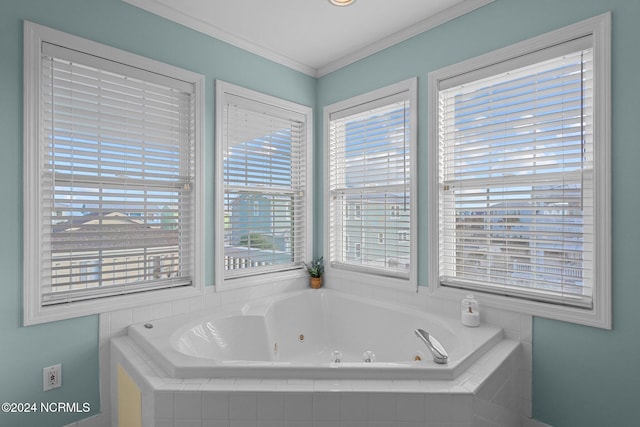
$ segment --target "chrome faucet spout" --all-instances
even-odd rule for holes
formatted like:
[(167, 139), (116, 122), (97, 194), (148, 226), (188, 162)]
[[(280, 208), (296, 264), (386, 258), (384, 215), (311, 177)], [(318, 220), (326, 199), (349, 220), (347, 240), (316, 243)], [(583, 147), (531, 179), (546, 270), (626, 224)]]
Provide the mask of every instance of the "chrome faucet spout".
[(442, 345), (432, 336), (422, 329), (415, 329), (414, 331), (417, 337), (424, 342), (428, 349), (432, 355), (434, 361), (439, 364), (446, 364), (448, 361), (448, 355), (446, 351)]

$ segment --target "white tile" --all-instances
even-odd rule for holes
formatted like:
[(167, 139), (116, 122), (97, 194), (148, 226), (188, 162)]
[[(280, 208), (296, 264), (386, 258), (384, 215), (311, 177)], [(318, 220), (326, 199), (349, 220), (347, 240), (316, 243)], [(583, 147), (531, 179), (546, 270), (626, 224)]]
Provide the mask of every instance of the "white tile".
[(519, 331), (521, 322), (521, 314), (516, 312), (510, 311), (503, 311), (501, 316), (502, 320), (503, 327), (506, 328), (513, 329)]
[(174, 418), (174, 393), (170, 391), (154, 391), (155, 405), (155, 418), (165, 418), (170, 419)]
[(449, 394), (428, 394), (425, 399), (426, 419), (430, 422), (451, 422), (453, 415), (453, 396)]
[[(108, 413), (104, 412), (99, 414), (82, 419), (77, 422), (77, 427), (107, 427), (111, 425)], [(75, 422), (71, 425), (75, 426)]]
[(532, 371), (532, 344), (530, 343), (523, 343), (521, 344), (522, 348), (522, 368), (528, 371)]
[(313, 386), (313, 390), (316, 392), (337, 392), (341, 391), (345, 388), (342, 381), (338, 380), (315, 380)]
[(366, 421), (345, 420), (344, 420), (342, 422), (342, 427), (369, 427), (369, 423)]
[(172, 315), (175, 316), (180, 314), (184, 314), (189, 312), (189, 308), (190, 308), (188, 299), (181, 299), (174, 301), (171, 303), (172, 309)]
[(397, 425), (395, 421), (370, 421), (369, 426), (370, 427), (397, 427)]
[(203, 420), (203, 427), (230, 427), (230, 421), (228, 420)]
[(153, 305), (153, 318), (155, 319), (159, 319), (169, 317), (172, 315), (171, 308), (171, 302), (166, 302), (162, 303), (157, 303)]
[(301, 379), (295, 378), (293, 379), (289, 379), (287, 380), (287, 384), (294, 387), (300, 391), (313, 391), (314, 387), (314, 380), (306, 379)]
[(202, 396), (200, 392), (184, 391), (179, 391), (174, 394), (175, 409), (174, 410), (176, 420), (200, 420), (202, 417)]
[(493, 420), (497, 418), (499, 414), (498, 412), (499, 408), (495, 405), (488, 401), (480, 398), (474, 398), (474, 421), (479, 419), (484, 420)]
[(425, 427), (425, 423), (424, 422), (406, 421), (398, 421), (395, 426), (396, 427)]
[(397, 408), (396, 401), (397, 397), (395, 393), (369, 393), (369, 419), (371, 422), (382, 421), (395, 421), (397, 414)]
[(257, 421), (255, 420), (231, 420), (230, 423), (230, 427), (257, 427)]
[(541, 422), (529, 417), (530, 418), (525, 418), (522, 423), (522, 427), (550, 427), (550, 426), (542, 422)]
[(521, 415), (526, 418), (530, 418), (533, 416), (532, 413), (532, 401), (529, 399), (521, 399), (520, 404)]
[[(397, 420), (401, 421), (424, 422), (426, 413), (425, 406), (425, 395), (420, 393), (397, 393)], [(427, 394), (427, 398), (431, 397)]]
[(246, 378), (240, 378), (236, 380), (237, 390), (242, 391), (254, 391), (265, 390), (262, 384), (261, 380), (253, 378), (252, 379)]
[(203, 393), (203, 418), (206, 420), (229, 420), (230, 416), (230, 396), (228, 392), (213, 392), (209, 391)]
[(288, 423), (292, 421), (311, 421), (313, 418), (313, 394), (304, 392), (300, 393), (294, 392), (286, 393), (285, 407), (286, 405), (286, 419)]
[(175, 427), (175, 424), (173, 419), (155, 419), (155, 427)]
[(523, 314), (522, 313), (520, 322), (521, 334), (521, 342), (532, 343), (533, 319), (532, 315)]
[(285, 426), (288, 427), (314, 427), (314, 425), (313, 421), (303, 421), (296, 420), (292, 421), (286, 421)]
[(516, 341), (520, 341), (521, 339), (521, 334), (520, 330), (507, 329), (503, 329), (504, 335), (506, 339), (508, 339)]
[(257, 291), (251, 288), (254, 287), (246, 287), (248, 288), (232, 289), (226, 290), (220, 294), (221, 304), (229, 304), (246, 301), (252, 299), (253, 293)]
[(220, 293), (217, 293), (214, 292), (210, 293), (206, 293), (205, 296), (205, 308), (213, 308), (219, 306), (221, 303), (221, 298)]
[(230, 394), (230, 417), (231, 421), (238, 420), (257, 420), (257, 396), (255, 392), (234, 392)]
[(416, 295), (415, 291), (405, 292), (399, 292), (399, 302), (402, 304), (420, 308), (426, 308), (427, 304), (429, 300), (429, 296), (424, 292), (420, 288), (420, 290)]
[(331, 421), (316, 421), (318, 420), (314, 421), (314, 427), (342, 427), (340, 421), (335, 421), (337, 420)]
[(276, 392), (263, 392), (257, 394), (258, 399), (257, 406), (257, 417), (259, 421), (280, 420), (284, 420), (285, 416), (285, 402), (284, 393)]
[(148, 321), (153, 320), (153, 305), (147, 305), (145, 306), (137, 307), (133, 308), (133, 314), (132, 323), (139, 323)]
[(285, 427), (286, 424), (284, 420), (262, 420), (258, 419), (257, 422), (257, 426), (260, 427)]
[(132, 309), (125, 309), (111, 312), (110, 319), (110, 335), (113, 337), (126, 335), (126, 328), (132, 324)]
[(202, 427), (202, 421), (200, 420), (176, 420), (175, 423), (175, 427)]
[(271, 391), (286, 390), (287, 381), (284, 379), (260, 379), (260, 385), (261, 389), (267, 391)]
[(212, 385), (218, 385), (222, 387), (226, 387), (230, 389), (235, 389), (235, 385), (237, 384), (237, 380), (233, 378), (211, 378), (213, 379), (209, 379), (209, 384)]
[(341, 406), (341, 418), (343, 421), (367, 421), (369, 412), (369, 397), (368, 393), (353, 392), (349, 392), (345, 393), (342, 393)]
[(340, 420), (341, 408), (341, 394), (334, 392), (317, 392), (313, 394), (314, 406), (313, 413), (314, 411), (314, 421), (333, 421)]
[(201, 391), (203, 383), (206, 384), (206, 379), (199, 379), (199, 381), (195, 379), (184, 379), (181, 383), (179, 389), (179, 391), (190, 391), (192, 392)]
[(205, 296), (203, 295), (201, 296), (193, 297), (189, 299), (188, 298), (189, 307), (189, 311), (192, 312), (203, 310), (205, 307)]
[(514, 395), (510, 391), (510, 385), (508, 381), (499, 389), (492, 399), (492, 403), (502, 407), (509, 408), (513, 408), (514, 406), (513, 402), (511, 398)]
[[(469, 423), (472, 421), (473, 413), (473, 394), (458, 394), (452, 396), (452, 402), (453, 406), (452, 415), (452, 421), (456, 422)], [(426, 418), (429, 419), (428, 413)]]
[(501, 389), (508, 379), (510, 372), (510, 361), (503, 361), (498, 368), (493, 371), (482, 386), (478, 391), (477, 396), (490, 402), (500, 388)]

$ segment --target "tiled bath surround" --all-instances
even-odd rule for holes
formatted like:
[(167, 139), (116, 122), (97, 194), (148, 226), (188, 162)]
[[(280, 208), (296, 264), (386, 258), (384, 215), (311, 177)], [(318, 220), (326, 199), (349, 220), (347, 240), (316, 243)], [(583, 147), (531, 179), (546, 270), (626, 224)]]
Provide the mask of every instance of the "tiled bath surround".
[[(235, 393), (260, 393), (262, 405), (270, 398), (277, 402), (289, 395), (289, 409), (294, 398), (290, 393), (302, 393), (305, 397), (297, 396), (303, 402), (308, 401), (311, 392), (316, 424), (303, 423), (298, 425), (312, 425), (320, 427), (347, 426), (367, 426), (369, 421), (349, 418), (348, 409), (355, 397), (345, 397), (355, 393), (362, 400), (364, 394), (368, 396), (368, 411), (372, 412), (371, 426), (396, 425), (388, 420), (378, 418), (376, 414), (382, 407), (379, 400), (393, 395), (397, 414), (400, 407), (400, 413), (405, 414), (404, 408), (409, 400), (423, 400), (416, 395), (423, 395), (425, 408), (432, 407), (432, 403), (441, 399), (448, 400), (443, 389), (432, 390), (429, 384), (421, 384), (426, 387), (422, 391), (397, 388), (408, 383), (396, 382), (393, 388), (365, 382), (353, 383), (350, 391), (338, 391), (327, 382), (315, 384), (313, 389), (309, 389), (309, 384), (293, 384), (274, 381), (249, 384), (244, 381), (216, 391), (230, 397)], [(105, 427), (111, 425), (111, 367), (110, 339), (126, 335), (126, 328), (131, 324), (214, 307), (221, 304), (259, 298), (266, 295), (302, 289), (307, 286), (307, 280), (294, 279), (286, 282), (217, 293), (209, 287), (204, 298), (196, 298), (146, 306), (103, 314), (100, 318), (100, 354), (101, 414), (69, 425), (79, 427), (96, 426)], [(482, 321), (504, 327), (506, 337), (521, 343), (516, 353), (522, 358), (515, 372), (510, 371), (509, 383), (517, 388), (510, 396), (519, 396), (516, 408), (525, 426), (539, 425), (530, 419), (531, 413), (531, 354), (532, 322), (530, 316), (482, 307)], [(346, 285), (334, 280), (328, 287), (369, 298), (393, 301), (427, 310), (438, 311), (458, 310), (458, 303), (452, 302), (432, 301), (427, 294), (427, 289), (421, 287), (418, 292), (352, 284)], [(479, 410), (475, 420), (478, 425), (510, 425), (506, 424), (482, 424), (483, 415), (488, 408), (506, 407), (490, 403), (486, 396), (493, 387), (477, 389), (474, 397), (460, 393), (454, 398), (451, 394), (452, 418), (465, 413), (461, 408), (461, 400), (472, 401), (474, 410)], [(340, 415), (345, 411), (346, 418), (338, 420), (324, 418), (321, 401), (334, 402), (340, 396)], [(175, 412), (175, 404), (182, 401), (185, 396), (179, 394), (193, 379), (171, 391), (163, 390), (174, 395), (174, 414), (179, 416), (183, 412)], [(429, 425), (426, 420), (420, 421), (398, 418), (398, 426)], [(255, 425), (253, 420), (234, 419), (234, 426)], [(469, 426), (469, 420), (456, 425), (458, 417), (449, 422), (435, 425)], [(203, 408), (202, 420), (208, 420), (204, 425), (231, 425), (227, 423), (208, 423), (209, 417)], [(202, 400), (206, 398), (201, 384), (197, 388)], [(259, 423), (264, 426), (281, 425), (278, 420), (274, 423)], [(504, 391), (494, 396), (499, 400), (504, 398)], [(151, 416), (146, 406), (148, 419), (155, 419), (155, 413)], [(426, 402), (427, 390), (433, 400)], [(196, 422), (176, 425), (202, 425)], [(199, 405), (207, 407), (206, 399)], [(492, 351), (483, 357), (492, 357)], [(260, 395), (256, 394), (256, 403)]]
[[(499, 326), (503, 329), (506, 338), (521, 342), (522, 361), (519, 374), (520, 389), (519, 393), (520, 399), (519, 406), (520, 414), (525, 421), (532, 417), (532, 344), (533, 320), (531, 315), (525, 314), (488, 307), (480, 305), (481, 321)], [(435, 313), (458, 313), (460, 309), (460, 300), (451, 301), (440, 299), (435, 299), (430, 295), (426, 287), (419, 287), (418, 292), (379, 287), (343, 281), (338, 278), (331, 278), (330, 287), (343, 292), (370, 298), (407, 305)]]
[(112, 366), (122, 365), (141, 389), (143, 421), (145, 427), (191, 426), (238, 427), (377, 427), (388, 426), (411, 427), (457, 427), (486, 426), (498, 427), (519, 425), (518, 394), (521, 355), (519, 342), (505, 339), (486, 354), (466, 372), (454, 381), (314, 380), (181, 379), (167, 378), (161, 368), (157, 365), (126, 336), (113, 339)]

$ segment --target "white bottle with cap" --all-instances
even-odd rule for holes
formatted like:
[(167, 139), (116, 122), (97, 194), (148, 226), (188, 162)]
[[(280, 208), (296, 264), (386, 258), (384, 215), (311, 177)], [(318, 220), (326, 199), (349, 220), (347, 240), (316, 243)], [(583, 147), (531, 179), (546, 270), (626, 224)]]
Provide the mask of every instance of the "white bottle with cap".
[(474, 299), (473, 295), (468, 295), (461, 301), (461, 320), (463, 325), (470, 327), (475, 327), (479, 326), (480, 322), (480, 317), (479, 306), (478, 301)]

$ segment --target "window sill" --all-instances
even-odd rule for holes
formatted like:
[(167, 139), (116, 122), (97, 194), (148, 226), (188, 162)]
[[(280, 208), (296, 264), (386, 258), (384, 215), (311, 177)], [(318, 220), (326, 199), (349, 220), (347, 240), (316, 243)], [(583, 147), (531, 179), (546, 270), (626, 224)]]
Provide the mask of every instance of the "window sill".
[(34, 308), (24, 305), (24, 326), (27, 326), (73, 318), (104, 313), (146, 305), (160, 303), (182, 299), (204, 296), (204, 286), (190, 286), (187, 287), (149, 291), (134, 294), (113, 296), (84, 301), (77, 301), (72, 303), (55, 305), (43, 307), (39, 306)]
[(325, 275), (328, 281), (335, 280), (339, 280), (343, 282), (371, 286), (375, 286), (398, 290), (408, 290), (415, 291), (417, 284), (415, 280), (398, 278), (397, 277), (383, 276), (374, 272), (370, 273), (353, 271), (345, 269), (332, 268), (327, 265)]
[(483, 306), (535, 316), (609, 330), (612, 329), (611, 310), (606, 308), (609, 304), (602, 301), (599, 305), (596, 300), (592, 309), (585, 309), (554, 304), (519, 299), (511, 297), (490, 294), (472, 290), (458, 289), (443, 287), (436, 284), (429, 287), (429, 294), (437, 298), (458, 302), (467, 295), (472, 294), (479, 302), (481, 307)]
[(225, 292), (245, 288), (258, 286), (269, 285), (279, 282), (308, 278), (308, 274), (301, 267), (300, 269), (296, 269), (278, 272), (274, 272), (250, 276), (223, 279), (218, 282), (215, 287), (215, 292)]

